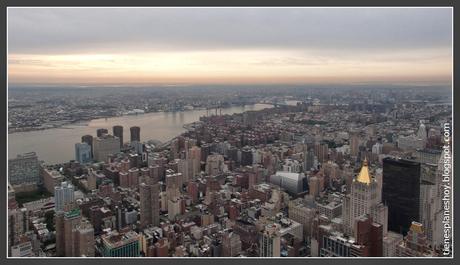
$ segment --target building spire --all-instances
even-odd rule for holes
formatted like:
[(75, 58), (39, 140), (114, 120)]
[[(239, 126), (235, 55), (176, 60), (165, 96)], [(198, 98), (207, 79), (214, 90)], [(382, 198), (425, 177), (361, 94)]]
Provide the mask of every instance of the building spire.
[(371, 180), (370, 174), (369, 173), (367, 157), (365, 157), (361, 170), (357, 178), (357, 181), (362, 182), (360, 183), (370, 184)]

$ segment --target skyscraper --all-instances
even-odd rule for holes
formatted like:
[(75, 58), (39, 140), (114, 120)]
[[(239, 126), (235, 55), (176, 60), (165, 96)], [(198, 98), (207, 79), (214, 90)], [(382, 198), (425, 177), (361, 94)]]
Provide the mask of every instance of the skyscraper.
[(91, 135), (84, 135), (83, 137), (82, 135), (81, 142), (83, 143), (87, 143), (91, 148), (91, 157), (93, 157), (93, 136)]
[(56, 255), (69, 257), (76, 256), (75, 241), (75, 235), (74, 230), (81, 222), (81, 216), (79, 208), (76, 208), (66, 212), (61, 211), (56, 213), (55, 217), (56, 231)]
[(8, 212), (8, 231), (9, 235), (8, 238), (8, 242), (9, 246), (12, 246), (18, 244), (20, 236), (27, 232), (29, 229), (29, 213), (26, 208), (16, 208), (14, 209), (9, 209)]
[(15, 158), (8, 160), (8, 180), (10, 184), (14, 186), (18, 185), (22, 185), (28, 183), (34, 184), (38, 184), (40, 180), (40, 171), (39, 167), (40, 167), (39, 163), (38, 158), (35, 152), (25, 153), (26, 154), (19, 155)]
[(75, 146), (75, 160), (82, 164), (85, 164), (90, 162), (92, 158), (91, 153), (91, 146), (86, 143), (76, 143)]
[(440, 202), (442, 201), (442, 175), (443, 167), (441, 158), (441, 162), (438, 166), (431, 164), (421, 164), (420, 202), (420, 223), (423, 225), (428, 242), (432, 245), (438, 247), (443, 243), (443, 227), (442, 223), (443, 215), (443, 206)]
[(252, 150), (248, 147), (244, 147), (241, 151), (241, 165), (244, 166), (252, 165), (253, 163), (253, 157)]
[(120, 142), (120, 148), (124, 147), (123, 146), (123, 127), (120, 125), (115, 125), (117, 126), (113, 126), (113, 135), (119, 138)]
[(140, 226), (145, 227), (151, 224), (155, 226), (159, 226), (159, 221), (160, 221), (159, 217), (160, 213), (159, 205), (159, 201), (160, 185), (157, 183), (142, 183), (139, 185), (140, 203)]
[(194, 165), (193, 164), (194, 161), (191, 159), (180, 159), (178, 162), (178, 172), (182, 174), (183, 180), (183, 182), (187, 182), (193, 179), (194, 175), (193, 168)]
[(355, 223), (355, 237), (356, 241), (359, 245), (364, 246), (363, 256), (378, 257), (382, 256), (383, 233), (382, 229), (382, 225), (375, 223), (369, 215), (363, 215), (358, 218)]
[(60, 186), (56, 186), (54, 189), (55, 205), (55, 211), (57, 212), (64, 211), (65, 206), (69, 204), (74, 202), (74, 188), (72, 184), (67, 182), (62, 182)]
[(119, 153), (120, 151), (120, 143), (118, 138), (111, 135), (103, 135), (100, 137), (98, 137), (94, 139), (93, 146), (94, 160), (99, 161), (107, 161), (109, 155), (113, 155)]
[(97, 129), (97, 137), (100, 137), (104, 135), (104, 134), (108, 134), (108, 130), (104, 128), (99, 128), (101, 129)]
[(140, 127), (136, 126), (130, 128), (130, 138), (131, 142), (138, 141), (136, 142), (140, 142)]
[(388, 228), (393, 231), (404, 234), (408, 231), (413, 221), (419, 221), (420, 197), (420, 192), (421, 170), (420, 163), (403, 159), (389, 158), (385, 158), (383, 161), (383, 177), (382, 200), (388, 207)]
[(84, 220), (73, 229), (75, 256), (80, 257), (80, 256), (91, 257), (95, 257), (95, 248), (94, 229), (92, 225), (88, 220)]
[(423, 122), (420, 122), (420, 124), (419, 128), (417, 132), (417, 139), (423, 143), (421, 144), (424, 148), (426, 146), (427, 136), (427, 132), (426, 127)]
[(278, 224), (272, 223), (274, 224), (270, 224), (266, 225), (260, 237), (259, 244), (259, 255), (262, 257), (280, 257), (281, 236), (280, 235), (280, 225)]
[(377, 223), (382, 225), (383, 234), (386, 234), (387, 228), (388, 211), (387, 207), (383, 205), (379, 197), (380, 192), (378, 190), (379, 186), (375, 178), (371, 177), (369, 170), (367, 159), (365, 159), (360, 172), (352, 182), (351, 188), (351, 192), (345, 196), (343, 203), (343, 216), (344, 232), (349, 235), (353, 235), (355, 231), (355, 223), (358, 218), (364, 215), (368, 215)]
[(297, 199), (289, 201), (288, 214), (289, 212), (289, 218), (303, 225), (303, 229), (304, 235), (306, 239), (310, 239), (312, 232), (312, 221), (316, 214), (316, 205), (313, 199), (309, 199), (297, 198)]
[(406, 237), (404, 239), (396, 248), (396, 257), (429, 257), (434, 255), (433, 251), (428, 248), (427, 238), (424, 232), (423, 224), (416, 222), (412, 222), (409, 230)]
[(195, 176), (201, 172), (201, 148), (197, 147), (198, 146), (194, 146), (190, 148), (188, 153), (187, 158), (192, 160), (193, 168), (193, 172), (192, 176), (194, 177)]

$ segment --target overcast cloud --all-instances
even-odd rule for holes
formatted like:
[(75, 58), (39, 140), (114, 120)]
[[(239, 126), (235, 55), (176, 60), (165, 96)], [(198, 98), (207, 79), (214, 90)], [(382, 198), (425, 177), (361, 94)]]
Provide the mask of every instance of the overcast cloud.
[(370, 82), (392, 81), (403, 82), (450, 82), (452, 69), (452, 9), (448, 8), (8, 8), (8, 72), (9, 82), (16, 83), (188, 83), (247, 83)]
[(8, 41), (10, 53), (64, 53), (80, 51), (106, 51), (114, 52), (127, 49), (168, 50), (193, 50), (263, 48), (273, 48), (377, 50), (435, 48), (447, 48), (451, 46), (452, 36), (452, 9), (441, 8), (435, 9), (417, 8), (366, 8), (328, 9), (308, 8), (282, 9), (266, 8), (219, 8), (148, 8), (144, 9), (130, 8), (126, 9), (90, 8), (43, 8), (39, 9), (19, 8), (8, 8)]

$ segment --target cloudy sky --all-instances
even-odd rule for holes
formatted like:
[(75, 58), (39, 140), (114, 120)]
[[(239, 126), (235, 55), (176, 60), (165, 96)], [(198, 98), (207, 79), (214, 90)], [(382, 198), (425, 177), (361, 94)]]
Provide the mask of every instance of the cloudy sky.
[(381, 82), (402, 83), (449, 83), (451, 79), (452, 63), (452, 9), (445, 8), (143, 8), (8, 8), (8, 75), (10, 84), (140, 84), (203, 83), (363, 83)]

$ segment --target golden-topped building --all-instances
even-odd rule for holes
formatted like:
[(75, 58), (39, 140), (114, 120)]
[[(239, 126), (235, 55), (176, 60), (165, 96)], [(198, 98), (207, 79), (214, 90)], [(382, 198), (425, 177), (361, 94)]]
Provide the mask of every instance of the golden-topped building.
[(432, 249), (428, 247), (428, 241), (422, 224), (417, 222), (412, 222), (408, 233), (404, 239), (396, 248), (396, 256), (401, 257), (429, 257), (436, 256), (436, 253)]
[(355, 180), (361, 183), (370, 184), (371, 182), (371, 177), (369, 173), (368, 162), (366, 157), (365, 160), (364, 159), (363, 164), (359, 174)]
[(377, 181), (377, 179), (371, 176), (367, 159), (364, 159), (360, 172), (352, 181), (350, 193), (345, 196), (343, 204), (342, 214), (343, 218), (344, 232), (350, 236), (354, 235), (356, 220), (362, 216), (367, 215), (371, 216), (374, 222), (381, 224), (383, 227), (384, 236), (387, 232), (388, 209), (381, 201), (380, 195), (381, 193), (381, 186)]

